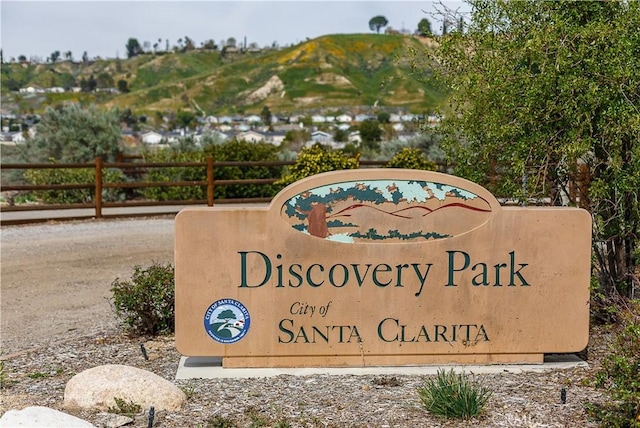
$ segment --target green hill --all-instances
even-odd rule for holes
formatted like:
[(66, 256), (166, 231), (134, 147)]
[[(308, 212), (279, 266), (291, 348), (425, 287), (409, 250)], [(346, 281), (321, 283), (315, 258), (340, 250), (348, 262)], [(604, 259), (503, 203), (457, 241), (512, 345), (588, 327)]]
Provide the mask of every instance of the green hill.
[[(118, 59), (100, 60), (87, 64), (66, 61), (53, 64), (2, 64), (2, 89), (3, 105), (15, 105), (19, 110), (30, 108), (35, 110), (67, 100), (95, 103), (99, 105), (128, 107), (138, 112), (175, 111), (179, 109), (199, 110), (207, 115), (242, 112), (259, 112), (265, 104), (274, 112), (290, 113), (321, 109), (337, 109), (353, 106), (371, 106), (400, 107), (417, 112), (432, 110), (441, 102), (442, 96), (422, 73), (422, 80), (412, 73), (408, 57), (409, 50), (425, 56), (427, 47), (417, 38), (398, 35), (352, 34), (324, 36), (287, 48), (256, 53), (235, 53), (201, 50), (180, 53), (146, 54), (124, 60)], [(92, 77), (100, 87), (117, 87), (118, 80), (126, 80), (130, 93), (75, 93), (20, 95), (10, 93), (11, 89), (30, 86), (51, 87), (78, 86)]]

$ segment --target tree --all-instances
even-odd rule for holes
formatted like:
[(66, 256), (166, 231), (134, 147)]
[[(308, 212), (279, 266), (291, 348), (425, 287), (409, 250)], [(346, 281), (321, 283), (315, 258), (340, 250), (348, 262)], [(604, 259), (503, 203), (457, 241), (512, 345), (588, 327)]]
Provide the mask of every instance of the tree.
[(379, 149), (379, 143), (381, 140), (382, 135), (382, 131), (380, 127), (380, 123), (376, 120), (368, 119), (362, 122), (359, 127), (360, 135), (364, 147), (374, 150)]
[(441, 67), (440, 79), (450, 91), (450, 107), (441, 123), (445, 146), (456, 165), (456, 173), (486, 186), (498, 196), (516, 197), (523, 201), (545, 198), (555, 205), (578, 205), (589, 210), (593, 216), (594, 267), (603, 293), (616, 292), (630, 296), (638, 286), (637, 272), (640, 234), (640, 114), (640, 57), (639, 52), (640, 2), (499, 2), (472, 0), (472, 20), (465, 27), (466, 33), (454, 32), (442, 37), (436, 58)]
[(22, 148), (21, 155), (25, 162), (46, 162), (52, 160), (62, 163), (85, 162), (92, 162), (98, 155), (109, 161), (114, 161), (119, 148), (119, 142), (121, 135), (117, 110), (103, 111), (94, 106), (85, 109), (75, 104), (68, 104), (57, 108), (48, 107), (45, 111), (36, 127), (36, 134), (33, 138), (27, 139)]
[(72, 51), (68, 51), (64, 53), (64, 56), (67, 61), (73, 61), (73, 55)]
[(83, 92), (94, 92), (98, 85), (96, 80), (93, 74), (91, 74), (88, 80), (82, 79), (81, 82), (81, 88)]
[(272, 115), (272, 114), (268, 106), (264, 106), (260, 114), (262, 122), (264, 125), (269, 126), (271, 125)]
[(117, 81), (117, 86), (120, 93), (128, 93), (129, 91), (127, 80), (121, 79)]
[(432, 33), (431, 24), (429, 20), (425, 18), (424, 18), (419, 21), (417, 28), (417, 31), (420, 36), (428, 36), (432, 35)]
[(387, 18), (381, 15), (377, 15), (379, 16), (374, 16), (369, 22), (369, 27), (372, 31), (376, 31), (376, 33), (379, 33), (381, 28), (382, 28), (388, 25), (388, 21)]
[(104, 88), (110, 88), (114, 86), (114, 80), (112, 76), (106, 72), (103, 72), (98, 75), (96, 79), (97, 87)]
[(131, 58), (143, 53), (145, 53), (144, 52), (139, 42), (136, 38), (129, 38), (126, 45), (127, 55), (128, 58)]
[(195, 44), (192, 39), (187, 36), (185, 36), (184, 49), (184, 51), (190, 51), (195, 49)]
[(347, 142), (348, 140), (348, 132), (345, 130), (338, 128), (335, 130), (334, 137), (334, 141), (339, 142)]
[(384, 111), (377, 114), (377, 120), (381, 123), (386, 123), (386, 124), (390, 123), (390, 113)]
[(178, 127), (186, 129), (194, 126), (196, 122), (196, 116), (193, 112), (185, 110), (179, 110), (176, 117), (177, 125)]
[(87, 51), (84, 51), (82, 56), (82, 60), (84, 64), (87, 64), (89, 61), (89, 57)]
[(52, 52), (50, 56), (50, 59), (52, 63), (58, 62), (57, 61), (60, 57), (60, 52), (61, 51), (57, 50), (53, 52)]
[(210, 40), (205, 41), (202, 46), (204, 49), (211, 50), (217, 50), (217, 46), (214, 41), (213, 39), (208, 39)]

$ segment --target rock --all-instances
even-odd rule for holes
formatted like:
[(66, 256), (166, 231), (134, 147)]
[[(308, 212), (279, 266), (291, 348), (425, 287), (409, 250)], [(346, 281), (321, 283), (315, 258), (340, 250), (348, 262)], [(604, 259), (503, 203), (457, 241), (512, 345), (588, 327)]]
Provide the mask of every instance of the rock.
[(127, 403), (134, 403), (140, 405), (143, 410), (153, 406), (157, 410), (178, 410), (186, 400), (185, 393), (172, 383), (153, 373), (133, 367), (121, 365), (103, 365), (86, 370), (71, 378), (66, 386), (64, 394), (64, 403), (66, 407), (74, 408), (95, 409), (106, 411), (110, 408), (117, 408), (115, 397)]
[(3, 414), (0, 420), (0, 426), (3, 428), (26, 427), (33, 428), (90, 428), (96, 428), (93, 424), (66, 413), (45, 407), (39, 406), (26, 407), (22, 410), (10, 410)]
[(102, 413), (98, 415), (96, 422), (101, 426), (108, 428), (118, 428), (133, 423), (134, 419), (123, 415), (119, 415), (110, 413)]

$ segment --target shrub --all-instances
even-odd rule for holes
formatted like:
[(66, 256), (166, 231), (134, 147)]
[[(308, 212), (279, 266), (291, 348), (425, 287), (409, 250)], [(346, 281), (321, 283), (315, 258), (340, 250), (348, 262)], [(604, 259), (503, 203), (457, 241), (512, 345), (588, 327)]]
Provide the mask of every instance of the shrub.
[(491, 396), (491, 391), (477, 382), (470, 381), (465, 373), (456, 374), (452, 368), (450, 371), (438, 370), (437, 375), (435, 379), (426, 379), (425, 386), (418, 389), (419, 396), (424, 407), (430, 412), (438, 416), (469, 419), (481, 413), (485, 405)]
[(112, 304), (116, 314), (133, 334), (147, 334), (156, 335), (162, 333), (173, 333), (175, 329), (174, 321), (175, 317), (174, 294), (175, 290), (174, 279), (174, 267), (169, 264), (163, 265), (154, 262), (151, 266), (144, 268), (138, 265), (134, 266), (132, 276), (129, 281), (123, 281), (117, 278), (111, 283)]
[[(186, 187), (148, 187), (140, 189), (140, 193), (144, 198), (157, 201), (178, 200), (201, 200), (206, 199), (206, 186), (190, 186)], [(144, 181), (149, 182), (203, 181), (206, 181), (206, 167), (175, 167), (149, 168)], [(195, 151), (181, 152), (172, 148), (163, 148), (145, 154), (144, 158), (146, 162), (155, 162), (159, 163), (170, 162), (205, 162), (206, 158), (201, 151)]]
[(605, 358), (602, 367), (596, 375), (596, 386), (608, 389), (614, 402), (599, 406), (589, 406), (590, 413), (602, 422), (603, 426), (618, 427), (640, 427), (640, 301), (633, 300), (620, 306), (618, 313), (620, 320), (619, 330), (614, 337), (611, 347), (611, 353)]
[(435, 171), (438, 169), (434, 162), (427, 160), (422, 151), (417, 148), (410, 148), (406, 147), (396, 153), (386, 166), (388, 168), (401, 168), (422, 170)]
[(287, 185), (307, 177), (324, 172), (348, 169), (357, 169), (359, 166), (359, 155), (357, 154), (353, 157), (346, 156), (343, 152), (326, 149), (320, 145), (317, 144), (309, 148), (303, 148), (300, 152), (294, 165), (289, 168), (287, 174), (282, 177), (277, 183)]
[[(33, 185), (64, 184), (89, 184), (93, 185), (95, 182), (95, 169), (91, 168), (64, 168), (60, 169), (51, 169), (27, 170), (24, 175), (27, 182)], [(43, 190), (33, 191), (33, 197), (46, 203), (57, 204), (84, 203), (93, 202), (95, 193), (95, 187), (88, 188), (53, 190)], [(125, 182), (124, 174), (119, 169), (108, 169), (103, 171), (103, 183)], [(124, 197), (124, 192), (120, 189), (112, 188), (102, 190), (102, 197), (104, 201), (117, 201)]]
[[(210, 144), (201, 149), (184, 150), (179, 147), (166, 148), (147, 153), (144, 158), (150, 162), (206, 162), (207, 157), (211, 156), (216, 162), (223, 161), (277, 161), (278, 148), (268, 143), (253, 143), (242, 141), (232, 140), (223, 144)], [(281, 176), (283, 168), (279, 166), (266, 166), (262, 167), (248, 166), (221, 166), (214, 168), (214, 180), (259, 179), (271, 178), (275, 179)], [(192, 181), (207, 181), (206, 167), (201, 167), (169, 167), (149, 169), (146, 178), (148, 182)], [(159, 201), (166, 200), (206, 200), (206, 186), (190, 186), (188, 187), (151, 187), (143, 189), (141, 193), (145, 198)], [(277, 185), (261, 185), (239, 184), (237, 185), (214, 186), (214, 195), (215, 199), (266, 197), (274, 196), (281, 187)]]
[[(205, 154), (213, 156), (216, 161), (278, 161), (278, 148), (269, 143), (252, 143), (235, 139), (220, 145), (211, 145), (204, 148)], [(279, 179), (283, 172), (283, 166), (225, 166), (214, 168), (214, 180), (247, 179)], [(262, 184), (258, 185), (250, 184), (239, 184), (235, 185), (217, 186), (214, 190), (218, 192), (216, 196), (220, 198), (236, 198), (273, 197), (282, 187), (277, 184)]]

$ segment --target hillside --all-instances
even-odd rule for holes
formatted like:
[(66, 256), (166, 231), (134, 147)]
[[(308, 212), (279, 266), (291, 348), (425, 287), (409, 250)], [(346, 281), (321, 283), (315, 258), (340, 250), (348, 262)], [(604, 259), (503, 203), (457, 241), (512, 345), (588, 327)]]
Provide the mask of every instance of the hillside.
[[(182, 53), (146, 54), (129, 59), (100, 60), (86, 64), (67, 61), (53, 64), (2, 64), (2, 94), (4, 107), (13, 106), (20, 110), (31, 108), (35, 110), (67, 100), (95, 103), (107, 107), (118, 106), (148, 113), (200, 108), (204, 114), (258, 113), (266, 104), (273, 112), (293, 113), (319, 109), (337, 109), (353, 106), (370, 106), (399, 107), (416, 112), (431, 110), (442, 100), (441, 94), (427, 81), (421, 81), (411, 71), (408, 52), (412, 49), (417, 55), (426, 54), (427, 47), (416, 38), (397, 35), (352, 34), (324, 36), (287, 48), (256, 53), (223, 53), (216, 51), (197, 50)], [(9, 92), (11, 88), (37, 86), (44, 88), (78, 86), (82, 80), (88, 80), (92, 75), (100, 87), (117, 87), (117, 81), (125, 80), (130, 93), (75, 93), (16, 95)]]

